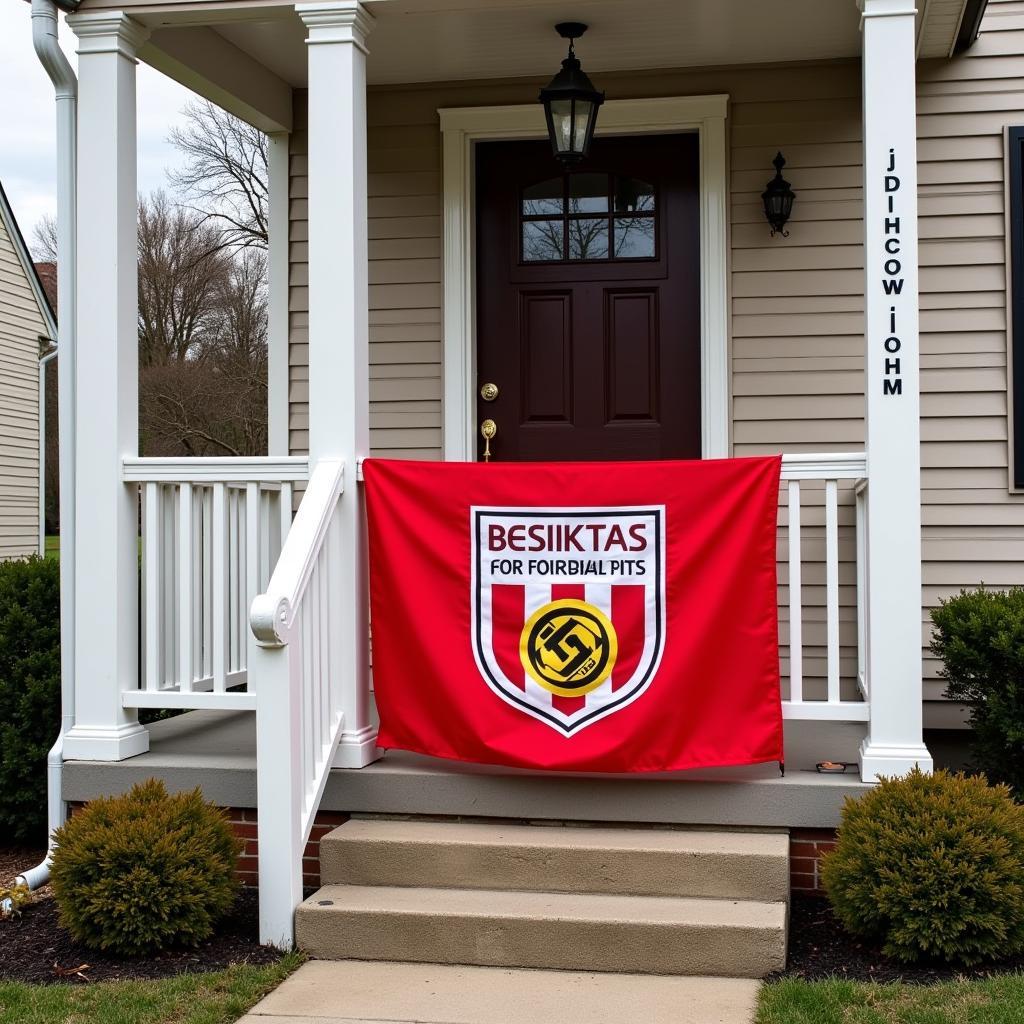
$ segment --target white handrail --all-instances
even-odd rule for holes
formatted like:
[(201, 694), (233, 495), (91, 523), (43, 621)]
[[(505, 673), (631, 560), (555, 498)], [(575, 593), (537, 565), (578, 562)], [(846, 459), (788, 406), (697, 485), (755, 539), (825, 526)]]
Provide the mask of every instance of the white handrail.
[(258, 644), (269, 647), (282, 646), (289, 642), (295, 614), (307, 586), (328, 529), (337, 502), (344, 488), (344, 464), (339, 460), (321, 460), (317, 465), (308, 485), (265, 592), (256, 596), (250, 608), (250, 626)]
[(258, 482), (275, 483), (306, 480), (309, 472), (308, 458), (304, 456), (257, 456), (240, 458), (202, 457), (188, 458), (154, 457), (124, 458), (123, 463), (123, 477), (126, 482), (170, 482), (187, 481), (193, 483), (224, 482)]
[(257, 786), (261, 942), (289, 948), (294, 938), (293, 911), (302, 898), (302, 855), (345, 723), (343, 696), (344, 658), (353, 656), (336, 642), (337, 617), (341, 608), (342, 543), (341, 500), (356, 502), (358, 495), (344, 496), (344, 463), (338, 460), (319, 460), (316, 465), (265, 591), (252, 600), (249, 619), (248, 668), (256, 692)]
[(782, 456), (782, 467), (781, 476), (783, 480), (798, 480), (802, 479), (815, 480), (858, 480), (867, 476), (867, 460), (865, 451), (858, 452), (794, 454), (787, 453)]

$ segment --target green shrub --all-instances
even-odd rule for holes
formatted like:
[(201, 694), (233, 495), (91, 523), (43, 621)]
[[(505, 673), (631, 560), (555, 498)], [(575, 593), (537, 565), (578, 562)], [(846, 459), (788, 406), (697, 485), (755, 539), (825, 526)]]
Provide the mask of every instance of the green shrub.
[(149, 779), (122, 796), (93, 800), (58, 830), (51, 877), (62, 923), (83, 945), (124, 955), (141, 955), (173, 946), (193, 946), (212, 935), (214, 923), (230, 909), (237, 894), (236, 859), (241, 847), (222, 811), (204, 801), (199, 790), (169, 796), (162, 782)]
[(46, 756), (60, 729), (59, 565), (55, 560), (33, 559), (0, 562), (0, 833), (7, 841), (38, 844), (46, 839)]
[(931, 651), (944, 663), (940, 674), (947, 682), (946, 696), (969, 704), (973, 733), (971, 743), (975, 767), (985, 772), (991, 782), (1007, 783), (1019, 797), (1024, 796), (1024, 588), (1012, 588), (1006, 592), (982, 589), (962, 592), (932, 612), (934, 630)]
[(1024, 952), (1024, 806), (1016, 804), (1006, 786), (990, 786), (984, 779), (940, 771), (931, 776), (916, 769), (906, 778), (886, 779), (861, 798), (846, 800), (836, 847), (823, 861), (823, 882), (838, 917), (851, 933), (882, 944), (885, 954), (904, 961), (934, 959), (969, 964)]

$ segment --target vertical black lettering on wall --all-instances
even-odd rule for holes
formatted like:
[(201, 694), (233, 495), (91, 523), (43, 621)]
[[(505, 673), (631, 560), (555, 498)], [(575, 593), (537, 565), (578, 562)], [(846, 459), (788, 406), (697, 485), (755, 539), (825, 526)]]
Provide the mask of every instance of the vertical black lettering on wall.
[[(888, 164), (883, 175), (883, 189), (886, 196), (886, 210), (883, 216), (883, 238), (880, 258), (882, 273), (881, 281), (883, 294), (887, 296), (902, 296), (905, 279), (901, 276), (903, 267), (902, 262), (897, 256), (902, 250), (901, 231), (901, 217), (896, 207), (896, 197), (902, 187), (900, 177), (896, 174), (897, 160), (894, 148), (889, 148)], [(889, 305), (888, 334), (882, 343), (886, 355), (882, 361), (882, 395), (902, 395), (901, 360), (893, 355), (901, 350), (902, 344), (898, 331), (897, 305)]]

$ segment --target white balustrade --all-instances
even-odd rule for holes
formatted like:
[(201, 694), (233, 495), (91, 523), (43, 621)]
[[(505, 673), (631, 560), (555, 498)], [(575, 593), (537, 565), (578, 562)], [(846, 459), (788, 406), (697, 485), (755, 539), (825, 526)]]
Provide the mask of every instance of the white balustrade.
[(268, 583), (252, 602), (249, 673), (257, 691), (257, 786), (261, 941), (288, 948), (293, 940), (293, 910), (302, 899), (302, 856), (345, 723), (344, 660), (355, 652), (340, 650), (337, 623), (343, 607), (341, 498), (344, 490), (343, 462), (324, 458), (315, 466), (290, 532)]
[(291, 525), (294, 487), (309, 475), (306, 458), (196, 459), (133, 458), (124, 461), (124, 481), (139, 485), (141, 500), (141, 667), (139, 688), (122, 693), (124, 707), (254, 709), (256, 696), (248, 682), (247, 667), (250, 601), (266, 584)]
[[(783, 455), (780, 512), (780, 535), (786, 539), (788, 579), (780, 599), (780, 628), (788, 624), (788, 642), (779, 645), (787, 653), (789, 694), (782, 704), (785, 718), (822, 720), (867, 721), (869, 714), (863, 668), (865, 628), (864, 615), (865, 580), (863, 573), (865, 545), (864, 495), (866, 490), (866, 456), (862, 453)], [(852, 689), (865, 696), (863, 700), (843, 692), (843, 626), (846, 618), (855, 618), (841, 602), (841, 577), (844, 565), (841, 555), (840, 488), (846, 503), (856, 510), (851, 526), (856, 538), (850, 569), (856, 580), (856, 671), (848, 674)], [(808, 670), (811, 641), (824, 652), (824, 670), (816, 669), (813, 681)], [(814, 582), (815, 600), (808, 601), (808, 571), (813, 567), (822, 580)], [(815, 612), (815, 621), (810, 622), (810, 611)]]

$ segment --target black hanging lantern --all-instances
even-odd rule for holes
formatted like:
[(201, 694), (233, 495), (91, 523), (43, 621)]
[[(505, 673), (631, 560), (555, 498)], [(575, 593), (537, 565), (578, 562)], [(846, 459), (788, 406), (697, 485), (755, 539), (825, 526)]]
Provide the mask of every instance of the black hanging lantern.
[(544, 107), (548, 133), (555, 156), (567, 165), (575, 164), (587, 155), (594, 132), (598, 107), (604, 102), (604, 93), (596, 90), (574, 53), (574, 41), (588, 29), (585, 24), (569, 22), (556, 25), (556, 30), (561, 37), (569, 40), (569, 50), (560, 70), (546, 87), (541, 90), (539, 98)]
[(772, 229), (771, 234), (781, 233), (786, 238), (789, 233), (783, 229), (790, 217), (795, 196), (788, 181), (782, 177), (782, 169), (787, 163), (779, 151), (773, 161), (776, 172), (775, 177), (768, 182), (762, 196), (765, 215)]

